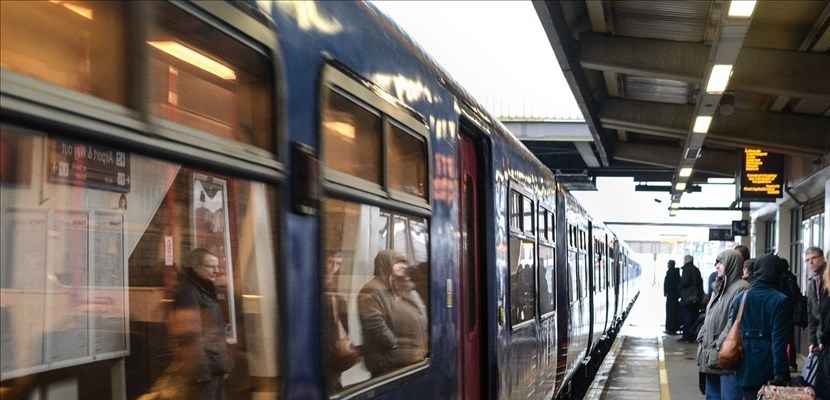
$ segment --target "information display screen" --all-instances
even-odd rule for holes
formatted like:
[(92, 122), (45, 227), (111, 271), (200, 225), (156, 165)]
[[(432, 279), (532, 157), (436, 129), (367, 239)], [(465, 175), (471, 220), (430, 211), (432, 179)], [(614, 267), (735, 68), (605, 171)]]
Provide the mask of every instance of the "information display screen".
[(741, 157), (737, 190), (738, 201), (773, 201), (782, 196), (784, 181), (784, 155), (772, 153), (756, 148), (745, 148)]

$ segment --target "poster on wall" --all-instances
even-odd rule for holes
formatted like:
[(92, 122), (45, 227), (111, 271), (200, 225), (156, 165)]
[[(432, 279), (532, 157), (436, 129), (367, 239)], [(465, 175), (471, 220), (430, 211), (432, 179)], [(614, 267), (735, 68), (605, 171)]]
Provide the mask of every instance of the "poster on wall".
[(222, 306), (226, 337), (229, 343), (237, 343), (233, 286), (233, 273), (228, 214), (227, 184), (225, 180), (198, 173), (193, 173), (192, 210), (191, 224), (193, 235), (193, 248), (204, 248), (208, 250), (219, 258), (219, 270), (214, 284), (216, 288), (219, 301)]
[(128, 350), (128, 296), (126, 272), (124, 213), (116, 211), (98, 211), (93, 214), (93, 255), (92, 260), (94, 273), (91, 297), (88, 303), (94, 335), (94, 353), (97, 358), (112, 356), (126, 355)]

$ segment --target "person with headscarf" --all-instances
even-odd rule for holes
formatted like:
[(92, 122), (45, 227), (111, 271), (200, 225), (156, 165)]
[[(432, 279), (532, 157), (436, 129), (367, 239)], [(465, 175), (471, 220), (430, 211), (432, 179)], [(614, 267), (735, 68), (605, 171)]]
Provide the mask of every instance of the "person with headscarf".
[(741, 278), (744, 260), (740, 252), (736, 250), (727, 250), (720, 253), (717, 257), (716, 269), (718, 273), (715, 289), (708, 304), (703, 326), (697, 336), (698, 345), (697, 362), (700, 372), (706, 373), (706, 399), (722, 399), (727, 400), (740, 399), (742, 395), (741, 390), (737, 385), (735, 373), (723, 369), (719, 363), (719, 350), (728, 332), (727, 325), (733, 303), (738, 294), (749, 288), (749, 283)]
[(374, 378), (393, 369), (413, 364), (423, 360), (427, 357), (428, 342), (427, 328), (428, 324), (426, 308), (406, 273), (407, 261), (404, 256), (392, 250), (383, 250), (376, 255), (374, 262), (374, 278), (365, 285), (358, 294), (358, 309), (364, 341), (362, 351), (366, 367)]
[(747, 292), (738, 295), (732, 304), (731, 321), (736, 318), (742, 297), (747, 296), (740, 324), (743, 350), (743, 357), (736, 373), (737, 383), (742, 390), (744, 399), (755, 399), (761, 386), (774, 379), (775, 385), (784, 385), (790, 380), (788, 367), (787, 346), (791, 328), (791, 320), (790, 299), (779, 290), (782, 278), (781, 270), (787, 267), (786, 261), (773, 254), (768, 254), (757, 259), (755, 265), (755, 279)]

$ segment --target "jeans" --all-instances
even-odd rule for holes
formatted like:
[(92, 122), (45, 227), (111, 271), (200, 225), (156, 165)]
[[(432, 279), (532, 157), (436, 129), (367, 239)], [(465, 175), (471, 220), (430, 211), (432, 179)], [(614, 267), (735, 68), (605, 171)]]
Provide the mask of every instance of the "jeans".
[(706, 400), (741, 400), (743, 397), (742, 388), (737, 386), (736, 375), (733, 373), (724, 375), (712, 374), (706, 374)]

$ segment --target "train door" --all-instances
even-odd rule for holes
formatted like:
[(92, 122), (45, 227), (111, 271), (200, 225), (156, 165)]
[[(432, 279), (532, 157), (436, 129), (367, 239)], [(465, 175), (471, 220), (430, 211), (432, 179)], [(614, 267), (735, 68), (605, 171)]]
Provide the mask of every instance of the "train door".
[(487, 361), (483, 351), (484, 326), (483, 309), (485, 303), (484, 294), (483, 260), (479, 246), (483, 235), (481, 231), (481, 188), (479, 184), (479, 160), (473, 140), (469, 136), (461, 134), (461, 163), (460, 184), (461, 192), (460, 207), (461, 244), (460, 293), (460, 330), (459, 334), (461, 339), (459, 372), (461, 381), (462, 399), (478, 399), (482, 397), (482, 391), (485, 386), (481, 366)]

